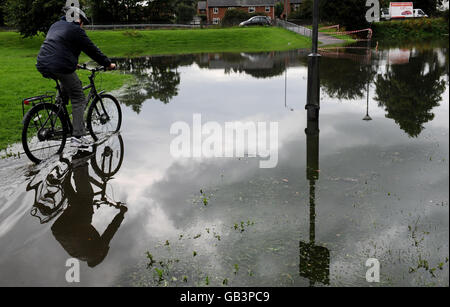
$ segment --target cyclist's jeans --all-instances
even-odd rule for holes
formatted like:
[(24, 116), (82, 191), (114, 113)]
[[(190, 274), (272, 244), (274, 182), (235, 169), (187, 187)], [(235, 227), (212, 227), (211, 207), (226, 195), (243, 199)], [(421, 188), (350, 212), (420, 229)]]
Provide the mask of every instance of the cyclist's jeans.
[(72, 105), (73, 129), (73, 136), (77, 137), (85, 135), (84, 111), (87, 103), (85, 95), (82, 88), (82, 83), (79, 78), (77, 74), (74, 72), (70, 74), (66, 74), (56, 73), (54, 74), (60, 82), (61, 90), (63, 91), (64, 95), (68, 95), (71, 101)]

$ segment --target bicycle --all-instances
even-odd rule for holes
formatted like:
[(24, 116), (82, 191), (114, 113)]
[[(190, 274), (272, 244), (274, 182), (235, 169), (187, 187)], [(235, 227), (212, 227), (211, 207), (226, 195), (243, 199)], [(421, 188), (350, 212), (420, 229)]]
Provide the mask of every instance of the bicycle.
[[(48, 94), (24, 99), (22, 102), (22, 106), (24, 118), (23, 120), (22, 143), (25, 152), (29, 159), (37, 164), (53, 156), (63, 152), (67, 138), (71, 136), (73, 132), (73, 127), (67, 107), (69, 100), (61, 90), (60, 82), (51, 76), (48, 76), (56, 82), (56, 86), (57, 94), (55, 100), (53, 96)], [(89, 78), (90, 84), (84, 87), (83, 90), (90, 89), (87, 99), (88, 102), (86, 106), (88, 109), (86, 121), (87, 128), (94, 141), (98, 141), (100, 137), (108, 136), (119, 131), (122, 123), (122, 113), (120, 105), (118, 101), (114, 96), (105, 93), (105, 91), (97, 92), (95, 81), (96, 75), (101, 71), (107, 70), (102, 67), (98, 67), (91, 69), (85, 65), (78, 65), (78, 69), (86, 70), (91, 72)], [(25, 114), (25, 107), (31, 104), (32, 108)]]

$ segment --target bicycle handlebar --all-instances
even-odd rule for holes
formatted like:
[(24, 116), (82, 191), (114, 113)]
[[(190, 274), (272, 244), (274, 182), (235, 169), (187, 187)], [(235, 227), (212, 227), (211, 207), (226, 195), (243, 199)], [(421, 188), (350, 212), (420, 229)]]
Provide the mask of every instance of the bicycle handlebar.
[(93, 72), (106, 71), (108, 70), (107, 67), (100, 66), (93, 68), (88, 68), (86, 64), (81, 64), (83, 65), (78, 64), (77, 67), (77, 69), (85, 70)]

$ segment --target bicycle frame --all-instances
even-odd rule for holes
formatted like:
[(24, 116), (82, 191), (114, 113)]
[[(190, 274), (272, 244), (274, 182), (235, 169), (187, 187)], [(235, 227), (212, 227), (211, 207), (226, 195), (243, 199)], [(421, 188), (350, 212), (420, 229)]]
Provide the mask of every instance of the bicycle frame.
[[(96, 99), (101, 99), (101, 94), (106, 91), (97, 92), (95, 84), (95, 77), (97, 72), (101, 71), (101, 68), (89, 69), (84, 66), (80, 66), (79, 69), (88, 70), (92, 73), (88, 78), (91, 84), (83, 87), (83, 91), (90, 89), (89, 93), (87, 97), (87, 101), (86, 108), (90, 105), (90, 103)], [(69, 98), (64, 96), (59, 81), (55, 78), (56, 84), (56, 88), (58, 93), (58, 97), (63, 100), (58, 102), (57, 98), (56, 103), (59, 107), (59, 108), (63, 113), (65, 120), (66, 118), (66, 123), (68, 130), (70, 136), (73, 132), (73, 127), (72, 123), (70, 119), (70, 115), (67, 109), (68, 102)], [(102, 106), (104, 108), (103, 103)], [(105, 110), (102, 111), (106, 112)], [(52, 126), (53, 128), (53, 123)]]

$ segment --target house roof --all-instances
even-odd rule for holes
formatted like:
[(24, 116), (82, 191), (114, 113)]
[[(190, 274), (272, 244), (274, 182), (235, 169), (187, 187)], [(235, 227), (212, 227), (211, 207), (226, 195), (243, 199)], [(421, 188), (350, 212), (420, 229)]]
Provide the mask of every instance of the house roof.
[(278, 0), (208, 0), (208, 6), (211, 7), (231, 7), (250, 6), (274, 6), (277, 1)]
[(290, 3), (293, 4), (300, 4), (304, 1), (302, 0), (290, 0)]
[(199, 1), (198, 4), (198, 9), (201, 10), (206, 10), (206, 1)]

